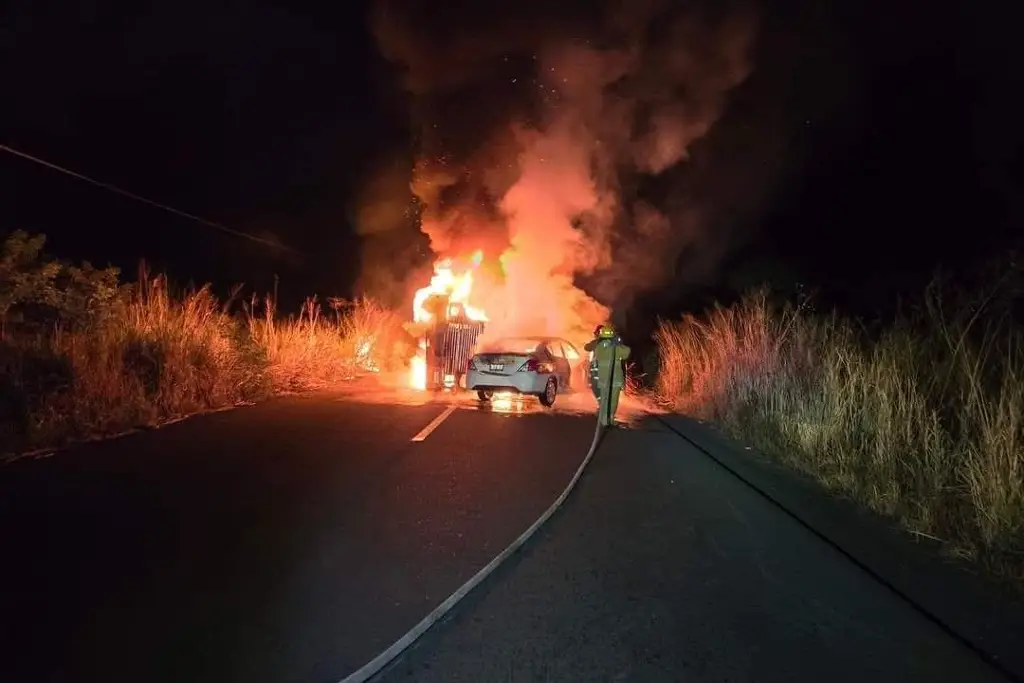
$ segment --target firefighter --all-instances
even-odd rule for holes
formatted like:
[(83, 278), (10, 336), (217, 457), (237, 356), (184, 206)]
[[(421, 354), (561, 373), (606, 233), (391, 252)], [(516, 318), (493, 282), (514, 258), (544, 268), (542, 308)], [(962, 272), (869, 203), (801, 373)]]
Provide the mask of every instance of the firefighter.
[(610, 323), (600, 327), (595, 338), (585, 345), (585, 350), (593, 353), (593, 364), (597, 366), (594, 377), (595, 393), (598, 398), (599, 408), (598, 416), (599, 424), (603, 426), (614, 426), (614, 419), (620, 395), (625, 382), (625, 360), (629, 358), (631, 351), (629, 347), (623, 344), (614, 327)]
[[(590, 346), (585, 348), (589, 355), (589, 382), (595, 398), (600, 404), (600, 385), (598, 381), (598, 365), (595, 353)], [(593, 332), (594, 339), (599, 338), (602, 325), (597, 325)]]

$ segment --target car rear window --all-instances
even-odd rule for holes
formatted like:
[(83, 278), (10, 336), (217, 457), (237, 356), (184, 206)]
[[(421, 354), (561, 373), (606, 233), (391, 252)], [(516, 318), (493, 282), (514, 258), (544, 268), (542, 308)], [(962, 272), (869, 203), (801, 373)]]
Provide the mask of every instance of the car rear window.
[(483, 352), (486, 353), (506, 353), (529, 354), (534, 352), (537, 348), (539, 341), (534, 339), (511, 338), (509, 339), (503, 339), (486, 345)]

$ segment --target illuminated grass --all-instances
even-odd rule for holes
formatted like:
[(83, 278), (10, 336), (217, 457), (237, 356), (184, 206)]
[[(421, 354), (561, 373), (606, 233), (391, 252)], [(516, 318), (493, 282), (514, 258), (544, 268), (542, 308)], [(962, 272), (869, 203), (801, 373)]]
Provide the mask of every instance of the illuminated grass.
[(0, 276), (0, 452), (61, 443), (67, 439), (101, 435), (284, 392), (325, 387), (358, 374), (392, 368), (403, 361), (403, 332), (398, 317), (369, 300), (330, 302), (331, 311), (324, 313), (315, 298), (307, 301), (297, 316), (281, 318), (270, 299), (253, 300), (243, 307), (218, 300), (207, 287), (175, 294), (164, 279), (141, 272), (138, 283), (120, 286), (115, 271), (76, 270), (41, 256), (42, 241), (17, 233), (5, 242)]
[(315, 297), (304, 301), (298, 316), (283, 320), (275, 315), (274, 303), (270, 299), (254, 300), (246, 308), (247, 334), (266, 358), (266, 376), (274, 390), (281, 391), (322, 388), (342, 379), (348, 379), (361, 372), (376, 372), (394, 368), (404, 352), (402, 322), (396, 314), (368, 299), (345, 302), (333, 300), (334, 316), (325, 314)]
[(852, 322), (834, 316), (822, 319), (799, 307), (774, 307), (762, 292), (751, 296), (732, 308), (716, 308), (703, 316), (662, 323), (656, 333), (660, 356), (658, 394), (677, 410), (717, 421), (737, 437), (819, 479), (823, 484), (899, 521), (909, 530), (939, 539), (951, 553), (975, 559), (1020, 578), (1024, 560), (1024, 353), (1018, 331), (980, 324), (984, 307), (965, 305), (963, 316), (945, 316), (938, 289), (931, 289), (924, 311), (871, 338)]

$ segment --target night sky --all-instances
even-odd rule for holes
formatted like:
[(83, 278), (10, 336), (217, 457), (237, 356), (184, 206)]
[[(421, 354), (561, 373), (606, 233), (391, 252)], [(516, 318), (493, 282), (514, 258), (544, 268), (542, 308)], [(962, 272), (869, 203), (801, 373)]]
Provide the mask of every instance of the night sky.
[[(369, 179), (410, 164), (423, 145), (423, 114), (404, 90), (399, 66), (380, 55), (365, 3), (167, 2), (17, 0), (7, 5), (3, 38), (7, 69), (0, 129), (3, 143), (184, 211), (286, 244), (304, 254), (301, 258), (226, 234), (2, 154), (2, 231), (19, 228), (48, 234), (52, 253), (132, 270), (141, 257), (179, 281), (213, 282), (220, 289), (239, 281), (267, 291), (277, 273), (286, 302), (310, 293), (349, 295), (358, 277), (363, 252), (407, 241), (406, 256), (423, 257), (423, 241), (396, 234), (373, 245), (357, 235), (359, 205)], [(703, 292), (738, 288), (765, 278), (787, 287), (798, 281), (821, 288), (829, 300), (867, 311), (920, 286), (938, 263), (961, 268), (1019, 245), (1024, 213), (1021, 201), (1024, 76), (1009, 3), (967, 2), (952, 4), (796, 0), (757, 5), (759, 19), (750, 75), (729, 93), (724, 110), (708, 134), (691, 148), (686, 186), (704, 200), (703, 237), (682, 248), (678, 276), (634, 302), (647, 312), (673, 313)], [(483, 10), (470, 3), (453, 3), (443, 16), (423, 12), (419, 30), (443, 44), (445, 35), (484, 36), (513, 19), (523, 31), (545, 32), (543, 2)], [(516, 108), (515, 93), (505, 88), (483, 99), (481, 85), (531, 79), (530, 63), (511, 60), (502, 72), (478, 68), (476, 86), (432, 113), (451, 130), (470, 129), (494, 107)], [(588, 11), (582, 6), (558, 11), (565, 26)], [(673, 176), (669, 175), (655, 191), (671, 203)], [(430, 143), (460, 153), (458, 135)], [(687, 258), (707, 266), (693, 271)]]

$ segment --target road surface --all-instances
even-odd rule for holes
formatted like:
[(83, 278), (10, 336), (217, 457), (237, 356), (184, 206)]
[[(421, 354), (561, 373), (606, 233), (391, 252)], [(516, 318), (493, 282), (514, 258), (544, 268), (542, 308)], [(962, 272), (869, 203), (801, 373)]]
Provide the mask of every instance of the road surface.
[[(482, 411), (474, 401), (456, 406), (392, 392), (281, 399), (253, 407), (199, 417), (158, 430), (0, 467), (1, 586), (0, 681), (224, 681), (325, 683), (338, 681), (398, 638), (531, 524), (567, 484), (591, 440), (594, 423), (585, 402), (562, 400), (556, 413), (510, 405)], [(614, 433), (605, 441), (575, 496), (534, 542), (383, 676), (382, 680), (546, 681), (679, 680), (988, 680), (985, 668), (830, 550), (686, 447), (677, 437), (645, 428)]]
[(381, 675), (373, 683), (500, 681), (504, 683), (533, 682), (642, 681), (646, 683), (713, 682), (974, 682), (1003, 680), (975, 655), (890, 593), (847, 559), (661, 425), (647, 421), (632, 431), (615, 431), (607, 437), (568, 503), (527, 546)]
[(512, 541), (550, 505), (579, 465), (593, 432), (593, 422), (581, 416), (454, 411), (421, 443), (410, 440), (447, 409), (447, 403), (365, 403), (331, 397), (286, 399), (191, 419), (159, 430), (78, 448), (44, 460), (20, 461), (0, 468), (0, 533), (5, 549), (0, 565), (1, 681), (335, 681), (377, 655)]

